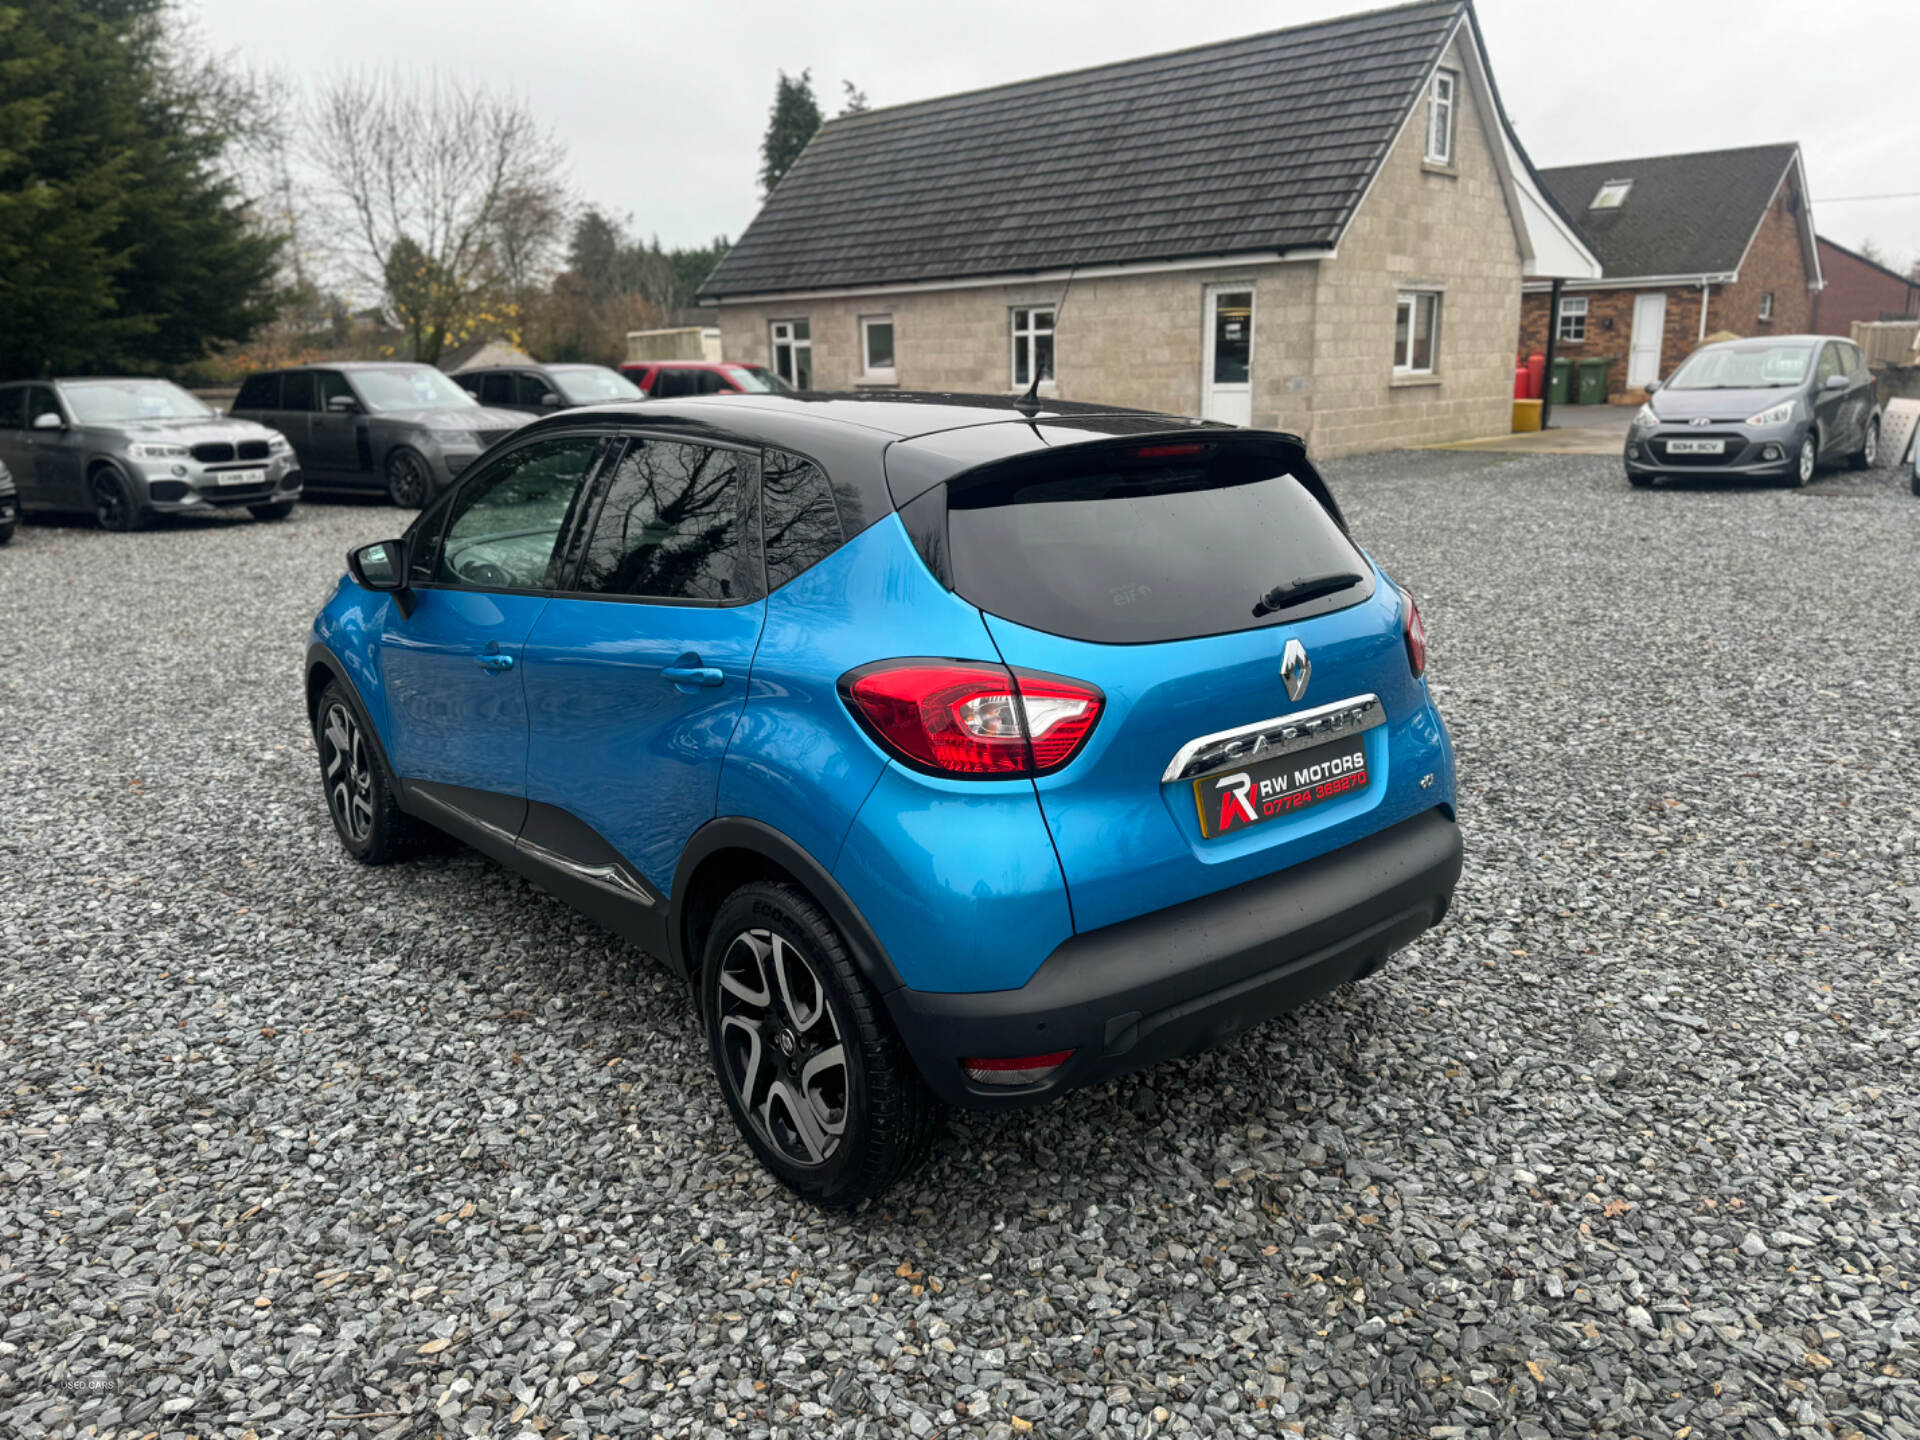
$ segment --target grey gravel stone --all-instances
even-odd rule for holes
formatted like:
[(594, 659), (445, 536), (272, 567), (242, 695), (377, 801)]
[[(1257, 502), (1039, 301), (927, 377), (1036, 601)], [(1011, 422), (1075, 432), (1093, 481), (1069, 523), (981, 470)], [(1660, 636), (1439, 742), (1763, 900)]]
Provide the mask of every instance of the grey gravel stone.
[(453, 847), (377, 872), (342, 857), (319, 802), (297, 680), (304, 629), (352, 544), (399, 528), (387, 508), (307, 506), (281, 526), (205, 521), (132, 536), (32, 525), (0, 557), (0, 1435), (422, 1436), (1181, 1436), (1638, 1435), (1919, 1438), (1920, 958), (1909, 900), (1920, 888), (1920, 646), (1914, 645), (1920, 508), (1890, 471), (1799, 491), (1698, 486), (1631, 493), (1612, 461), (1440, 454), (1381, 456), (1327, 467), (1357, 533), (1419, 598), (1432, 632), (1433, 680), (1457, 742), (1468, 869), (1449, 919), (1374, 976), (1219, 1051), (1014, 1116), (958, 1116), (926, 1172), (852, 1217), (810, 1211), (759, 1173), (724, 1116), (684, 994), (657, 968), (488, 862)]

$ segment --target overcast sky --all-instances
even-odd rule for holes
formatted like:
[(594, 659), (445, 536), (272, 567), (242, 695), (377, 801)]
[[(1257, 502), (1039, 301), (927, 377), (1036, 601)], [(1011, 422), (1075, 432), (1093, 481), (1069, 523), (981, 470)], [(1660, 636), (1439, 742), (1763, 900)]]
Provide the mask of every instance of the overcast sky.
[[(758, 150), (778, 71), (810, 68), (825, 112), (838, 110), (842, 78), (855, 80), (876, 107), (1265, 30), (1372, 7), (1363, 0), (1217, 0), (1202, 5), (1136, 0), (1041, 4), (1031, 0), (850, 0), (835, 5), (747, 0), (666, 4), (624, 0), (330, 0), (321, 7), (240, 0), (192, 0), (210, 42), (305, 85), (360, 64), (430, 69), (520, 91), (569, 148), (578, 195), (671, 244), (739, 235), (756, 210)], [(1870, 237), (1903, 266), (1920, 252), (1920, 10), (1912, 0), (1483, 0), (1477, 6), (1504, 101), (1535, 164), (1544, 166), (1793, 140), (1803, 145), (1818, 230), (1848, 246)], [(1849, 202), (1843, 197), (1907, 192), (1900, 200)]]

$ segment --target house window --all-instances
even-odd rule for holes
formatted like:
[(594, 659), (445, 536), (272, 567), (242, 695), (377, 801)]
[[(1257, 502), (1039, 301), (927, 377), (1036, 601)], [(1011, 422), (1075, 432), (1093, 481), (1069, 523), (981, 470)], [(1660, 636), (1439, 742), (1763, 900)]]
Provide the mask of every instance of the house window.
[(1569, 297), (1562, 297), (1559, 305), (1557, 338), (1559, 342), (1574, 344), (1583, 343), (1586, 335), (1590, 301), (1587, 297)]
[(775, 374), (799, 390), (812, 389), (812, 374), (810, 324), (806, 318), (771, 322), (771, 345)]
[(1774, 315), (1774, 292), (1764, 292), (1760, 299), (1758, 319), (1764, 322), (1770, 322)]
[(1597, 210), (1620, 208), (1624, 203), (1634, 183), (1631, 179), (1608, 180), (1600, 187), (1590, 205), (1590, 209)]
[(1426, 161), (1446, 165), (1452, 163), (1454, 147), (1455, 102), (1457, 90), (1457, 75), (1450, 70), (1438, 69), (1432, 78), (1429, 95)]
[(891, 382), (895, 379), (894, 326), (890, 315), (863, 316), (860, 321), (863, 379)]
[(1043, 383), (1054, 379), (1054, 309), (1015, 309), (1011, 313), (1012, 384), (1023, 390), (1032, 383), (1036, 374)]
[(1436, 364), (1441, 296), (1436, 292), (1403, 292), (1398, 295), (1395, 334), (1394, 369), (1397, 374), (1431, 374), (1436, 370)]

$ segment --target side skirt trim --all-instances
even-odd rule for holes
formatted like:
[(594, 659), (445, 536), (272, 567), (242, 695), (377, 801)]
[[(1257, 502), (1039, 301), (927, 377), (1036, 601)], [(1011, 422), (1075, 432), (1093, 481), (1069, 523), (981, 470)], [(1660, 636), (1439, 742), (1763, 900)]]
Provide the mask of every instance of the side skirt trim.
[(519, 797), (434, 782), (402, 780), (402, 808), (458, 838), (657, 959), (669, 962), (665, 898), (602, 837), (570, 812)]

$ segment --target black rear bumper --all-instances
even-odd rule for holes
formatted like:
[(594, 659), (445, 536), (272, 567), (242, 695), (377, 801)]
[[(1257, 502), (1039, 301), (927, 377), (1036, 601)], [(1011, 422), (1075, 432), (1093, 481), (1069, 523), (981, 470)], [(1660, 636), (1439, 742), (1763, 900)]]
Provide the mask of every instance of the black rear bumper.
[[(1463, 864), (1459, 827), (1440, 810), (1432, 810), (1326, 856), (1226, 891), (1072, 938), (1060, 946), (1020, 990), (945, 994), (900, 988), (886, 997), (892, 1017), (931, 1088), (947, 1103), (973, 1109), (1026, 1105), (1171, 1058), (1201, 1052), (1366, 973), (1444, 917)], [(1019, 1090), (980, 1085), (965, 1077), (962, 1057), (1014, 1057), (1070, 1050), (1074, 1055), (1042, 1082)]]

